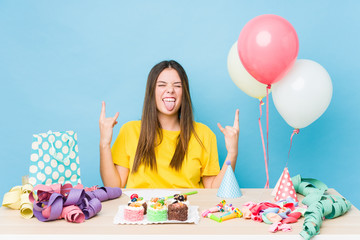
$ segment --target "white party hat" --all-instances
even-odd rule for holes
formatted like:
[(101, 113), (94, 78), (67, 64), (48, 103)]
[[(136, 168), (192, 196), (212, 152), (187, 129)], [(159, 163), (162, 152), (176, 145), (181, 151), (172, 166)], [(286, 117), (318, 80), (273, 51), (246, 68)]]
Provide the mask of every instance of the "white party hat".
[(232, 168), (230, 164), (230, 161), (225, 162), (228, 166), (220, 186), (218, 190), (217, 195), (218, 197), (227, 198), (237, 198), (242, 196), (242, 194), (239, 186)]

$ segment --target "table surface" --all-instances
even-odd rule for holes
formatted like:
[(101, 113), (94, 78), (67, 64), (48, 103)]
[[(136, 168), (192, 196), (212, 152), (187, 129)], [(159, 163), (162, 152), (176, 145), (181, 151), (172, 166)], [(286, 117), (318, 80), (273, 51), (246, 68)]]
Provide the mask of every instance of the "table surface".
[[(156, 235), (160, 236), (171, 235), (177, 239), (185, 237), (184, 235), (208, 236), (206, 238), (219, 239), (220, 235), (227, 235), (226, 239), (230, 239), (235, 236), (253, 236), (278, 239), (281, 238), (287, 239), (292, 238), (297, 239), (301, 239), (299, 234), (302, 229), (302, 225), (304, 221), (304, 217), (300, 218), (298, 222), (291, 225), (293, 230), (290, 232), (284, 232), (270, 233), (268, 230), (270, 225), (241, 218), (229, 220), (221, 223), (200, 216), (199, 224), (161, 224), (139, 225), (119, 225), (113, 224), (113, 219), (116, 214), (119, 205), (125, 204), (129, 201), (129, 197), (123, 194), (120, 198), (108, 201), (102, 202), (102, 210), (94, 217), (79, 224), (66, 222), (64, 219), (48, 222), (41, 222), (34, 217), (31, 219), (25, 219), (21, 217), (19, 211), (10, 209), (3, 207), (0, 208), (0, 238), (2, 239), (1, 235), (6, 236), (24, 235), (33, 236), (42, 236), (55, 234), (60, 236), (65, 234), (74, 236), (87, 235), (98, 239), (99, 235), (108, 236), (118, 239), (122, 235), (133, 237), (141, 235)], [(360, 239), (360, 211), (353, 206), (348, 213), (335, 219), (328, 219), (324, 221), (320, 230), (320, 235), (316, 238), (328, 236), (324, 239), (329, 239), (329, 236), (342, 235), (356, 239)], [(218, 189), (170, 189), (173, 190), (178, 190), (182, 193), (197, 190), (198, 194), (192, 195), (188, 197), (191, 205), (199, 206), (199, 213), (216, 205), (223, 199), (216, 196)], [(236, 199), (225, 199), (226, 201), (241, 209), (242, 204), (250, 201), (254, 202), (269, 201), (274, 202), (274, 197), (271, 195), (272, 189), (241, 189), (243, 196)], [(333, 189), (329, 189), (327, 193), (341, 195)], [(298, 195), (299, 201), (303, 200), (303, 196)]]

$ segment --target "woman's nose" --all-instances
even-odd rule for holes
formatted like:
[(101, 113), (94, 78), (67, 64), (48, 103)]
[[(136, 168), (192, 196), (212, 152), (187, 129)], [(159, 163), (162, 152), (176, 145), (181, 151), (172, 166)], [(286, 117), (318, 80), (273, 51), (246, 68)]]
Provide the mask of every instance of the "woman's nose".
[(174, 87), (173, 86), (169, 86), (167, 89), (167, 92), (171, 93), (174, 92)]

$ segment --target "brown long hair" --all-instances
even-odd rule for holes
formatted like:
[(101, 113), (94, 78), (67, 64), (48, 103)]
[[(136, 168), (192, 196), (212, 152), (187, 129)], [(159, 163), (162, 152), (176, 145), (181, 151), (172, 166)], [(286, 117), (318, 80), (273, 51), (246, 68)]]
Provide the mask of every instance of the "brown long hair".
[(197, 135), (194, 128), (194, 124), (192, 106), (189, 89), (188, 78), (185, 71), (181, 65), (173, 60), (169, 61), (163, 61), (155, 65), (151, 70), (148, 76), (143, 107), (141, 122), (141, 129), (133, 166), (132, 173), (136, 173), (138, 170), (140, 165), (143, 164), (153, 170), (157, 171), (155, 152), (154, 148), (161, 143), (163, 137), (162, 134), (161, 125), (158, 119), (155, 95), (156, 82), (160, 74), (164, 69), (171, 68), (176, 70), (181, 80), (182, 88), (182, 100), (178, 115), (180, 122), (180, 135), (178, 136), (176, 148), (174, 154), (170, 163), (170, 167), (178, 171), (181, 169), (184, 159), (188, 149), (188, 144), (193, 133), (197, 140), (203, 148), (202, 142)]

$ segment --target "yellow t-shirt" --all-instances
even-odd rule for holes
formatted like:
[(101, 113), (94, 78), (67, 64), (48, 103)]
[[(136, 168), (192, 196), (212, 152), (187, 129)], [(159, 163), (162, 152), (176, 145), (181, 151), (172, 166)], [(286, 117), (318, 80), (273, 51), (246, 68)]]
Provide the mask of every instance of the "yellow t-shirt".
[(140, 134), (141, 121), (130, 121), (122, 126), (119, 134), (112, 147), (112, 152), (113, 162), (118, 165), (128, 168), (130, 170), (126, 187), (131, 188), (203, 188), (202, 176), (210, 176), (217, 175), (220, 170), (218, 159), (216, 136), (206, 125), (195, 122), (194, 125), (196, 133), (204, 145), (205, 149), (201, 146), (195, 137), (191, 136), (188, 147), (188, 155), (186, 156), (181, 169), (177, 171), (173, 169), (169, 166), (176, 147), (176, 140), (181, 131), (176, 131), (162, 130), (163, 134), (163, 139), (160, 145), (155, 148), (155, 153), (157, 165), (157, 172), (141, 164), (138, 170), (135, 174), (131, 173)]

